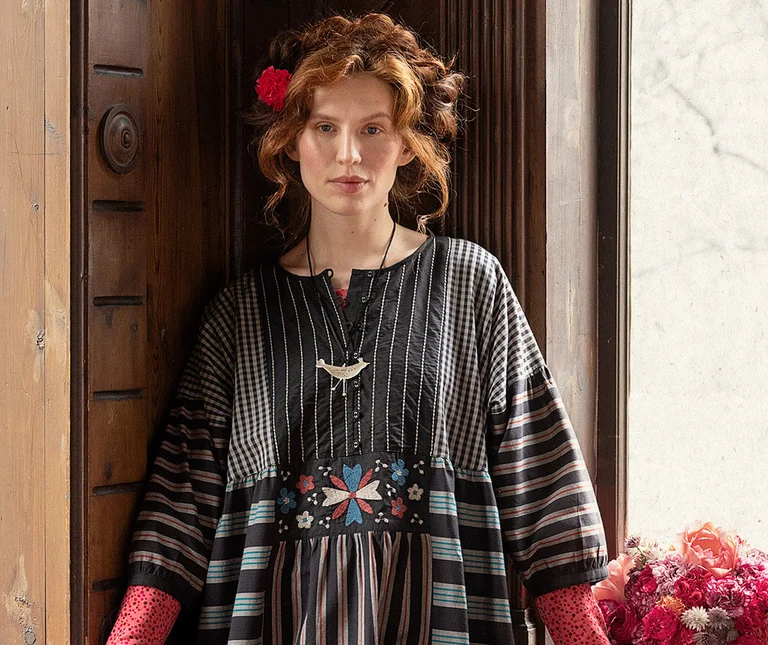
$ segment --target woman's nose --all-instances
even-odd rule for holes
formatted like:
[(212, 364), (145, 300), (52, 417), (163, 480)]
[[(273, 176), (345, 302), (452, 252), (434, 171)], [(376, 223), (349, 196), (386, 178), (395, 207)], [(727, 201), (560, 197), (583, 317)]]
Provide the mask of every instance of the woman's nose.
[(358, 141), (353, 133), (342, 133), (338, 140), (337, 161), (340, 163), (345, 164), (360, 163), (360, 153)]

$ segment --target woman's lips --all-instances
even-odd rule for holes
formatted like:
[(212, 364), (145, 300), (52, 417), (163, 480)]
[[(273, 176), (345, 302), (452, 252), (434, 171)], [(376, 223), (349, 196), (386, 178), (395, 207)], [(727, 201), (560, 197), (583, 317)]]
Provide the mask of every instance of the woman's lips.
[(359, 192), (363, 187), (367, 181), (330, 181), (329, 183), (341, 192), (350, 194)]

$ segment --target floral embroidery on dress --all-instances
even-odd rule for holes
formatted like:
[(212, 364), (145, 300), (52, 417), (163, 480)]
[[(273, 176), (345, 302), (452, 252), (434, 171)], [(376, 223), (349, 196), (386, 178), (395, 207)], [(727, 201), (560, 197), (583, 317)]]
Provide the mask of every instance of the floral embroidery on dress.
[(411, 486), (407, 490), (409, 494), (409, 499), (412, 500), (419, 501), (424, 493), (424, 489), (419, 487), (417, 483), (415, 483)]
[(406, 481), (406, 477), (410, 471), (405, 467), (404, 459), (398, 459), (396, 462), (391, 464), (392, 472), (392, 479), (402, 486)]
[(303, 495), (315, 488), (313, 480), (313, 476), (309, 475), (310, 476), (301, 474), (299, 482), (297, 482), (296, 486)]
[(312, 515), (310, 515), (308, 511), (305, 511), (301, 514), (296, 516), (298, 527), (302, 529), (309, 529), (314, 519)]
[(281, 489), (278, 499), (278, 503), (281, 507), (280, 509), (283, 514), (287, 514), (291, 509), (296, 507), (297, 503), (295, 500), (295, 492), (289, 491), (285, 487)]
[(343, 463), (343, 481), (334, 475), (328, 476), (337, 488), (323, 487), (326, 498), (323, 502), (322, 506), (329, 506), (338, 505), (332, 515), (332, 519), (337, 519), (346, 511), (345, 525), (348, 526), (353, 523), (362, 524), (361, 510), (369, 514), (373, 514), (373, 508), (364, 500), (380, 500), (381, 496), (377, 489), (379, 484), (379, 480), (371, 480), (373, 469), (370, 469), (362, 476), (362, 465), (358, 464), (351, 468)]
[(429, 509), (430, 485), (429, 472), (424, 459), (393, 453), (378, 452), (353, 458), (349, 456), (319, 460), (291, 466), (292, 476), (289, 470), (279, 471), (284, 481), (276, 486), (279, 528), (277, 532), (281, 539), (303, 539), (378, 529), (383, 530), (421, 532), (429, 530)]
[(396, 498), (398, 499), (391, 500), (392, 514), (399, 518), (403, 518), (403, 513), (407, 510), (407, 506), (404, 503), (401, 497)]

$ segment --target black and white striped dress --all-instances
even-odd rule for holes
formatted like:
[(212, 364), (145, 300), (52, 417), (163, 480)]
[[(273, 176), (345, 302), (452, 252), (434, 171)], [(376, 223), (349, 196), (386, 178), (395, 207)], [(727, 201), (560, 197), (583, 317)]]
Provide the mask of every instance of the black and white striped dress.
[[(140, 510), (129, 554), (129, 583), (155, 586), (178, 598), (197, 624), (196, 643), (207, 645), (328, 645), (513, 643), (505, 566), (505, 552), (533, 595), (607, 577), (605, 536), (591, 483), (561, 398), (507, 277), (495, 256), (467, 240), (431, 235), (416, 252), (383, 270), (374, 285), (374, 271), (352, 270), (345, 309), (338, 304), (328, 271), (309, 278), (295, 275), (270, 260), (225, 287), (206, 307), (196, 346), (185, 369)], [(316, 366), (319, 358), (332, 365), (354, 364), (361, 358), (369, 364), (345, 384)], [(369, 303), (357, 327), (349, 325), (367, 299)]]

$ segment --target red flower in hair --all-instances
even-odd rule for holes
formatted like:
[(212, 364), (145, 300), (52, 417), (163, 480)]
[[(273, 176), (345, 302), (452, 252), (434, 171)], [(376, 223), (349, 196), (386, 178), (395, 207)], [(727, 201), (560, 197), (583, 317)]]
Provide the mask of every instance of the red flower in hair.
[(255, 89), (259, 99), (272, 107), (274, 111), (282, 110), (284, 103), (284, 98), (287, 87), (292, 75), (288, 70), (282, 69), (275, 69), (274, 66), (270, 66), (262, 72), (256, 83)]

